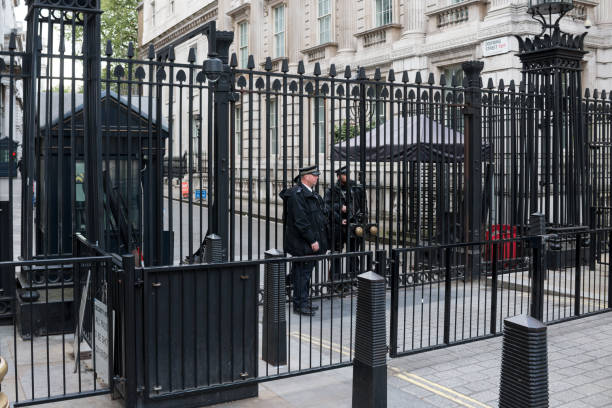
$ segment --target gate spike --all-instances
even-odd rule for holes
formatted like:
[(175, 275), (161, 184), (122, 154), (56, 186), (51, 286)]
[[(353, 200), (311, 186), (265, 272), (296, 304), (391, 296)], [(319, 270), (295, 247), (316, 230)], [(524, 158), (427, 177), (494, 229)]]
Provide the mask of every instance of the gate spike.
[(604, 100), (606, 99), (606, 92), (607, 91), (603, 90), (601, 95), (601, 99)]
[(456, 87), (460, 84), (458, 84), (458, 80), (457, 76), (453, 73), (451, 79), (451, 85), (452, 87)]
[(380, 68), (376, 68), (374, 76), (374, 80), (376, 81), (380, 81), (382, 77), (381, 74)]
[(173, 61), (175, 61), (175, 51), (174, 46), (170, 46), (169, 48), (168, 55), (168, 60), (172, 62)]
[(358, 76), (357, 79), (360, 80), (366, 80), (368, 79), (365, 72), (365, 68), (364, 67), (360, 67), (358, 72)]
[(428, 84), (430, 85), (434, 85), (435, 83), (435, 79), (433, 73), (430, 73), (428, 77)]
[(270, 57), (266, 57), (264, 67), (265, 71), (271, 71), (272, 69), (272, 62)]
[(505, 85), (503, 79), (500, 79), (499, 83), (499, 87), (498, 87), (500, 91), (503, 91), (505, 89)]
[(598, 99), (599, 97), (599, 93), (597, 89), (594, 89), (593, 94), (593, 99)]
[(493, 84), (493, 79), (491, 78), (489, 78), (487, 86), (488, 89), (491, 90), (495, 89), (494, 82)]
[(287, 58), (284, 58), (281, 63), (281, 72), (283, 73), (287, 73), (289, 71), (288, 60)]
[(350, 65), (346, 65), (344, 74), (344, 78), (346, 79), (350, 79), (352, 75), (352, 74), (351, 70)]
[(155, 59), (155, 52), (153, 44), (150, 44), (148, 50), (148, 59), (151, 60)]
[(305, 72), (304, 64), (302, 60), (301, 59), (298, 63), (298, 69), (297, 71), (299, 75), (303, 75)]
[(254, 58), (253, 55), (249, 55), (247, 64), (247, 68), (251, 70), (255, 68)]
[(516, 81), (512, 80), (510, 82), (509, 88), (510, 92), (514, 92), (516, 91), (515, 86), (515, 82)]
[(196, 52), (195, 48), (191, 47), (189, 50), (188, 57), (188, 62), (192, 64), (196, 61), (196, 57), (195, 52)]
[(409, 76), (407, 71), (404, 71), (402, 75), (402, 82), (404, 83), (408, 83), (409, 81)]
[(420, 71), (419, 72), (418, 70), (415, 78), (415, 82), (416, 84), (420, 84), (422, 83), (422, 79)]
[(314, 68), (314, 75), (316, 76), (320, 76), (321, 74), (321, 70), (319, 62), (316, 62)]
[(388, 76), (388, 80), (389, 82), (393, 82), (395, 81), (395, 77), (394, 70), (391, 68), (389, 71)]
[(588, 88), (586, 88), (585, 93), (585, 98), (588, 98), (586, 99), (590, 98), (590, 89)]
[(335, 64), (332, 63), (330, 66), (329, 72), (329, 76), (332, 77), (332, 78), (337, 76), (337, 74)]
[[(127, 57), (129, 58), (133, 58), (134, 56), (134, 46), (133, 42), (130, 41), (128, 44)], [(172, 54), (174, 54), (174, 50), (172, 46), (170, 49)]]
[(113, 52), (113, 49), (111, 39), (107, 40), (105, 52), (106, 56), (112, 56)]
[(9, 44), (9, 50), (16, 50), (16, 34), (13, 30), (10, 35)]
[(446, 78), (444, 73), (442, 73), (440, 77), (439, 83), (441, 86), (445, 86), (446, 84)]
[(238, 66), (237, 56), (236, 53), (232, 53), (230, 60), (230, 67), (235, 68)]

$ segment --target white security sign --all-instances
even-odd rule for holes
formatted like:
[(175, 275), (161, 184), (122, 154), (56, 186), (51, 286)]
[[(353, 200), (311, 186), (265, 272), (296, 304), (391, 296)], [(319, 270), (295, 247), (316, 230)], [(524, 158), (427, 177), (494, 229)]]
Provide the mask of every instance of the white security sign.
[(109, 372), (108, 374), (109, 357), (108, 353), (109, 349), (109, 333), (107, 311), (107, 306), (103, 302), (96, 298), (94, 300), (95, 337), (95, 368), (97, 373), (97, 377), (101, 379), (105, 384), (109, 384)]

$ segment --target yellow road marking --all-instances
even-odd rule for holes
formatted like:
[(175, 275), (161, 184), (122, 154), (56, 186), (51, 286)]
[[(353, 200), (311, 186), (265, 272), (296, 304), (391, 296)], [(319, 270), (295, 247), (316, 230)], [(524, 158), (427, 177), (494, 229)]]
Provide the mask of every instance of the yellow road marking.
[[(427, 390), (437, 395), (454, 402), (462, 406), (469, 408), (491, 408), (491, 407), (465, 395), (446, 387), (421, 377), (415, 374), (404, 371), (390, 365), (388, 369), (395, 373), (394, 376), (419, 387)], [(349, 357), (352, 356), (350, 348), (311, 336), (294, 331), (290, 333), (291, 336), (324, 348), (330, 350), (337, 352)]]
[(296, 338), (304, 340), (302, 341), (310, 342), (318, 346), (322, 346), (322, 347), (342, 354), (346, 356), (351, 357), (352, 356), (351, 349), (345, 346), (342, 346), (336, 343), (331, 343), (325, 340), (318, 338), (299, 333), (294, 331), (295, 332), (291, 332), (291, 336)]
[[(395, 367), (390, 367), (391, 370), (397, 373), (396, 376), (397, 377), (431, 391), (446, 398), (450, 399), (456, 402), (452, 397), (441, 394), (448, 393), (457, 397), (470, 402), (478, 406), (485, 408), (491, 408), (490, 406), (482, 403), (470, 397), (446, 387), (409, 372), (403, 371)], [(462, 402), (457, 402), (463, 405), (472, 407), (472, 405)], [(439, 389), (437, 390), (430, 389), (433, 387)]]

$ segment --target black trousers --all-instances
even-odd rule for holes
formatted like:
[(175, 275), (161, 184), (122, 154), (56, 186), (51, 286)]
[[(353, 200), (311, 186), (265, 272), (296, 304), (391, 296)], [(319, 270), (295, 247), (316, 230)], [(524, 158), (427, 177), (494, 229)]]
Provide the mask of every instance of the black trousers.
[(309, 262), (297, 262), (293, 263), (291, 272), (293, 289), (293, 304), (294, 308), (299, 308), (309, 306), (309, 299), (310, 279), (315, 265), (315, 261), (311, 261)]
[[(351, 257), (342, 257), (334, 258), (331, 267), (330, 279), (334, 281), (345, 279), (354, 278), (359, 270), (359, 257), (355, 256)], [(347, 251), (356, 252), (361, 251), (362, 238), (353, 237), (347, 237), (344, 230), (340, 240), (337, 236), (333, 246), (334, 252), (343, 252), (346, 244)], [(346, 266), (346, 268), (342, 268), (343, 262)]]

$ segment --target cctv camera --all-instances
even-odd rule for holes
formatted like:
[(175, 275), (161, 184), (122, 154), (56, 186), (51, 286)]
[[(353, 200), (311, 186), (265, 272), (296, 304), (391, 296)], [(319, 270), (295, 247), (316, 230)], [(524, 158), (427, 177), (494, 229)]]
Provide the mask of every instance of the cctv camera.
[(592, 27), (592, 23), (590, 19), (587, 18), (585, 21), (584, 25), (586, 29), (590, 29)]

